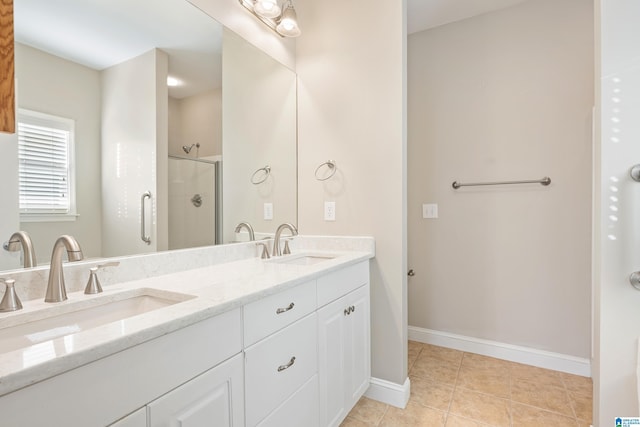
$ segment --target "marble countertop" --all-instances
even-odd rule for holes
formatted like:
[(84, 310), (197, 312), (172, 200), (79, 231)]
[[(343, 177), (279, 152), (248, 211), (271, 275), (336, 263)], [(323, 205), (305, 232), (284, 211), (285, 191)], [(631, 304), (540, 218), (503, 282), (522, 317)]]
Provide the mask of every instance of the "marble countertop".
[[(375, 254), (364, 251), (304, 250), (293, 255), (267, 260), (251, 258), (105, 286), (103, 293), (94, 296), (86, 295), (81, 291), (69, 293), (67, 301), (51, 304), (38, 300), (25, 301), (23, 310), (10, 313), (0, 313), (0, 335), (2, 330), (15, 325), (62, 313), (73, 306), (90, 305), (98, 299), (108, 302), (117, 300), (124, 293), (144, 294), (146, 288), (161, 297), (165, 291), (171, 300), (174, 292), (190, 299), (151, 311), (17, 349), (0, 353), (0, 396), (11, 392), (187, 326), (305, 282), (341, 268), (372, 258)], [(336, 257), (311, 265), (298, 265), (276, 262), (288, 258), (303, 255), (331, 255)]]

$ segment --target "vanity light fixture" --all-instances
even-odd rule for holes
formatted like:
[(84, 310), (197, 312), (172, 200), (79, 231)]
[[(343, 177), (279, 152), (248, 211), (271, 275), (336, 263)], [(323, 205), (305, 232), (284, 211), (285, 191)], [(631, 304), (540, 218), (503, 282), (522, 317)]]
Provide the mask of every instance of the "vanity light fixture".
[(262, 17), (267, 18), (278, 18), (281, 14), (282, 10), (277, 1), (278, 0), (256, 0), (254, 4), (253, 8), (256, 14)]
[(180, 85), (180, 81), (176, 78), (169, 76), (167, 78), (167, 86), (171, 87), (175, 87), (179, 85)]
[(297, 16), (293, 4), (291, 0), (286, 0), (282, 7), (279, 5), (278, 0), (239, 0), (240, 4), (248, 10), (270, 28), (283, 37), (297, 37), (302, 33), (297, 22)]

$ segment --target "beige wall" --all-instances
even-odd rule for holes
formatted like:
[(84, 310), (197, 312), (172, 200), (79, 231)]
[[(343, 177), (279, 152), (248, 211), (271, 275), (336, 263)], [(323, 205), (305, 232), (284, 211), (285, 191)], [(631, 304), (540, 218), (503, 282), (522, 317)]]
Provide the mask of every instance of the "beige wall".
[[(296, 224), (296, 78), (295, 73), (229, 30), (225, 29), (223, 39), (223, 168), (223, 243), (237, 239), (234, 232), (236, 224), (245, 221), (249, 222), (257, 232), (274, 233), (279, 225), (286, 222)], [(268, 165), (272, 173), (264, 182), (256, 185), (250, 183), (253, 172)], [(273, 220), (264, 220), (264, 203), (271, 203), (273, 207)]]
[(101, 116), (100, 73), (94, 70), (16, 42), (16, 74), (18, 78), (17, 103), (18, 107), (75, 120), (75, 155), (76, 199), (78, 216), (75, 221), (65, 222), (35, 222), (21, 223), (20, 227), (30, 233), (39, 263), (48, 262), (55, 240), (62, 234), (69, 234), (76, 237), (86, 257), (100, 256), (101, 248), (100, 145), (100, 124)]
[[(409, 324), (413, 326), (581, 357), (590, 358), (591, 113), (593, 102), (593, 16), (591, 0), (538, 0), (409, 36), (409, 266), (417, 272), (409, 284)], [(529, 185), (451, 189), (452, 181), (473, 182), (528, 179), (537, 179), (551, 176), (551, 186)], [(438, 203), (440, 219), (422, 219), (421, 204)]]
[(191, 3), (215, 19), (227, 28), (239, 35), (250, 43), (257, 47), (288, 67), (294, 70), (296, 61), (295, 56), (295, 39), (281, 37), (256, 18), (234, 0), (187, 0)]
[[(200, 144), (199, 156), (204, 157), (222, 154), (222, 89), (217, 88), (203, 93), (181, 99), (169, 98), (169, 154), (179, 156), (187, 155), (182, 149), (182, 145)], [(188, 155), (194, 157), (196, 153), (196, 147)]]
[[(403, 97), (405, 70), (404, 2), (377, 2), (375, 9), (366, 0), (338, 1), (297, 0), (295, 4), (303, 33), (297, 40), (296, 59), (297, 63), (299, 116), (298, 165), (299, 186), (298, 199), (300, 232), (307, 234), (344, 235), (370, 235), (376, 238), (376, 257), (371, 263), (372, 337), (372, 373), (374, 377), (402, 385), (407, 377), (406, 287), (405, 206), (405, 102)], [(336, 175), (323, 183), (313, 178), (317, 165), (329, 159), (335, 160), (339, 169)], [(336, 201), (336, 222), (323, 221), (323, 201)]]

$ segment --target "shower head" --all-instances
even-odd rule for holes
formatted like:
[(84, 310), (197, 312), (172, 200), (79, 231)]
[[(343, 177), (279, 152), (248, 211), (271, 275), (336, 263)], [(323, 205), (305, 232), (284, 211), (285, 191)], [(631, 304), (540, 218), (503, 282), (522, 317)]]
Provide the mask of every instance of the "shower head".
[(198, 143), (194, 144), (189, 145), (191, 146), (183, 145), (182, 147), (183, 151), (187, 154), (189, 154), (193, 147), (195, 146), (197, 149), (200, 148), (200, 144)]

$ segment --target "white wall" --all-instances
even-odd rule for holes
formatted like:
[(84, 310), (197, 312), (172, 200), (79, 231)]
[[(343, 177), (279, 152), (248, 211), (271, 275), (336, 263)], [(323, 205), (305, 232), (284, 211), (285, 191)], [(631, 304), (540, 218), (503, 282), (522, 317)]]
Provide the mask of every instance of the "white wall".
[[(18, 143), (17, 134), (12, 134), (0, 133), (0, 166), (3, 172), (3, 182), (0, 186), (0, 199), (4, 201), (0, 205), (0, 240), (4, 243), (13, 233), (19, 229), (18, 200), (18, 163), (17, 159), (18, 153)], [(21, 261), (20, 254), (6, 251), (0, 249), (0, 269), (4, 270), (17, 268), (21, 266)]]
[(640, 162), (640, 46), (640, 3), (633, 0), (600, 0), (596, 2), (596, 27), (600, 44), (597, 50), (597, 112), (599, 135), (596, 151), (594, 262), (595, 313), (594, 326), (594, 426), (613, 425), (614, 417), (640, 415), (638, 404), (638, 337), (640, 333), (640, 292), (629, 285), (629, 274), (640, 269), (640, 184), (630, 179), (629, 169)]
[[(297, 0), (295, 4), (303, 33), (298, 39), (296, 53), (298, 80), (298, 124), (299, 228), (302, 233), (329, 235), (370, 235), (376, 238), (376, 257), (371, 264), (372, 334), (372, 373), (374, 377), (402, 385), (407, 378), (406, 269), (405, 104), (405, 1), (377, 2), (374, 8), (366, 0), (338, 1)], [(339, 169), (336, 175), (323, 183), (315, 180), (314, 171), (318, 165), (329, 159), (335, 160)], [(323, 201), (336, 201), (336, 222), (323, 221)]]
[[(155, 49), (147, 53), (102, 71), (102, 193), (104, 210), (103, 221), (103, 256), (111, 256), (149, 252), (167, 249), (167, 192), (168, 96), (166, 82), (168, 59), (164, 52)], [(140, 198), (142, 194), (149, 190), (152, 194), (152, 206), (148, 204), (147, 225), (152, 241), (149, 246), (140, 239), (142, 218)]]
[(100, 157), (100, 122), (101, 118), (100, 91), (100, 73), (94, 70), (22, 44), (16, 43), (16, 74), (18, 78), (17, 107), (75, 120), (75, 157), (76, 199), (78, 216), (75, 221), (65, 222), (22, 222), (19, 227), (29, 233), (33, 241), (39, 263), (48, 263), (55, 240), (62, 234), (69, 234), (76, 237), (86, 257), (96, 257), (101, 255), (101, 236)]
[[(593, 14), (591, 0), (532, 0), (504, 9), (409, 36), (409, 266), (417, 273), (409, 282), (409, 325), (421, 328), (549, 351), (589, 359), (590, 351), (591, 117), (593, 102)], [(553, 180), (549, 187), (533, 185), (451, 188), (452, 181), (471, 182), (536, 179), (546, 176)], [(439, 219), (422, 219), (422, 203), (438, 203)]]

